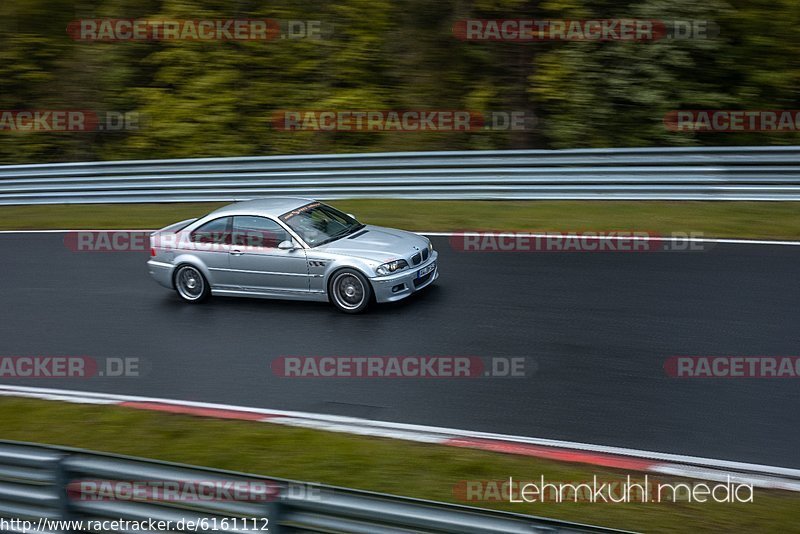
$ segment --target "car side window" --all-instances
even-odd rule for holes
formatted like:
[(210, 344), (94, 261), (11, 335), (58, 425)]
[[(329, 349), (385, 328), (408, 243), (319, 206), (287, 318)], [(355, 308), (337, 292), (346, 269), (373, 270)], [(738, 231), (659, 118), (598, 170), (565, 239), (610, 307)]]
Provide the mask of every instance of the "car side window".
[(231, 244), (231, 240), (230, 217), (223, 217), (209, 222), (203, 225), (191, 233), (191, 241), (196, 243), (213, 244)]
[(264, 217), (254, 216), (235, 216), (233, 224), (233, 241), (234, 245), (268, 248), (277, 248), (279, 244), (283, 241), (291, 239), (289, 235), (283, 227), (273, 220)]

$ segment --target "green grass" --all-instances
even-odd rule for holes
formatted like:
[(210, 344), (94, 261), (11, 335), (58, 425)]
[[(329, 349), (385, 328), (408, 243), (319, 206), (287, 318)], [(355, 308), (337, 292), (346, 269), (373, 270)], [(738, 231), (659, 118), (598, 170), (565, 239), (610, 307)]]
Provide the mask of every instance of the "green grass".
[[(453, 495), (453, 485), (464, 480), (500, 480), (512, 476), (516, 479), (537, 480), (541, 474), (549, 481), (590, 481), (593, 475), (606, 480), (637, 474), (573, 463), (563, 463), (503, 454), (376, 438), (370, 438), (251, 422), (217, 420), (136, 410), (120, 407), (79, 405), (39, 400), (2, 398), (0, 402), (1, 438), (54, 444), (342, 486), (435, 500), (462, 503)], [(519, 504), (503, 502), (467, 503), (472, 505), (625, 529), (653, 532), (796, 532), (800, 514), (800, 496), (792, 493), (756, 489), (754, 502), (741, 504), (637, 503), (626, 504), (596, 503), (537, 503)], [(664, 482), (679, 480), (660, 478)]]
[[(701, 232), (709, 237), (733, 237), (775, 239), (800, 239), (800, 202), (683, 202), (617, 201), (450, 201), (381, 199), (377, 200), (344, 200), (331, 203), (369, 223), (420, 231), (499, 230), (548, 231), (627, 231), (636, 230), (667, 234), (671, 232)], [(177, 203), (171, 204), (9, 206), (0, 209), (0, 230), (37, 229), (149, 229), (159, 228), (186, 218), (200, 216), (225, 203)]]

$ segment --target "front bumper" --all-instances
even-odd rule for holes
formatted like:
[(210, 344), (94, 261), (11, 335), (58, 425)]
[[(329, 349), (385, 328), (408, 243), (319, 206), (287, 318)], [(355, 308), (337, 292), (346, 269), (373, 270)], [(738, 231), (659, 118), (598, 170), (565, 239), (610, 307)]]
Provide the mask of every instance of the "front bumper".
[[(405, 270), (397, 274), (381, 277), (374, 277), (370, 279), (375, 296), (376, 302), (380, 303), (397, 301), (407, 297), (416, 292), (432, 284), (439, 276), (438, 253), (434, 251), (428, 261), (413, 268)], [(422, 280), (417, 280), (417, 273), (422, 269), (435, 262), (436, 264), (434, 271), (425, 276)]]
[(150, 260), (147, 262), (149, 273), (154, 280), (161, 285), (168, 288), (173, 289), (173, 273), (174, 267), (172, 264), (161, 262), (154, 260)]

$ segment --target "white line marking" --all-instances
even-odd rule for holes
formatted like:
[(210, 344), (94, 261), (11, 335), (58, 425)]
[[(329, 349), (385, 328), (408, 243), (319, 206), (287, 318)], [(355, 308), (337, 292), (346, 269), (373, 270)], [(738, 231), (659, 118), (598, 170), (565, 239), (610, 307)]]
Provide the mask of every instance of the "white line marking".
[(0, 231), (0, 234), (53, 234), (60, 233), (83, 232), (154, 232), (157, 230), (147, 229), (76, 229), (72, 230), (58, 229), (53, 229), (51, 230), (4, 230)]
[(146, 402), (191, 407), (252, 413), (287, 419), (281, 422), (270, 418), (270, 422), (321, 429), (326, 427), (335, 431), (364, 433), (433, 443), (455, 438), (467, 438), (502, 441), (577, 450), (662, 461), (696, 468), (701, 467), (731, 470), (743, 474), (771, 475), (800, 479), (800, 469), (789, 468), (665, 453), (583, 443), (431, 426), (371, 420), (353, 417), (237, 406), (233, 405), (148, 397), (7, 385), (0, 384), (0, 395), (21, 396), (89, 403)]
[(729, 476), (731, 484), (748, 484), (754, 486), (787, 491), (800, 492), (800, 481), (796, 481), (771, 477), (767, 476), (748, 474), (737, 474), (716, 470), (685, 465), (660, 464), (651, 467), (649, 471), (682, 478), (692, 478), (727, 483)]
[[(583, 235), (577, 234), (581, 239), (592, 240), (622, 240), (663, 241), (686, 243), (685, 242), (705, 243), (751, 244), (758, 245), (777, 245), (800, 246), (800, 241), (770, 240), (745, 239), (733, 238), (709, 238), (657, 236), (601, 236)], [(544, 233), (533, 233), (506, 231), (498, 231), (494, 232), (484, 232), (490, 234), (497, 235), (501, 233), (522, 237), (542, 238), (568, 236), (570, 233), (564, 232), (559, 233), (555, 232), (550, 234)], [(440, 237), (450, 237), (456, 235), (482, 233), (478, 231), (466, 231), (462, 232), (416, 232), (422, 235)]]
[[(684, 237), (616, 236), (586, 236), (580, 235), (580, 239), (593, 240), (623, 240), (664, 241), (687, 243), (712, 243), (733, 244), (766, 245), (800, 246), (800, 241), (780, 240), (767, 240), (735, 238), (704, 238)], [(53, 229), (49, 230), (1, 230), (0, 234), (51, 234), (77, 232), (155, 232), (157, 229), (76, 229), (72, 230), (64, 229)], [(543, 238), (569, 235), (565, 232), (552, 234), (542, 233), (530, 233), (507, 231), (490, 232), (494, 234), (503, 233), (510, 233), (516, 236), (524, 237)], [(462, 232), (414, 232), (420, 235), (439, 237), (450, 237), (467, 233), (481, 233), (478, 231), (466, 231)]]

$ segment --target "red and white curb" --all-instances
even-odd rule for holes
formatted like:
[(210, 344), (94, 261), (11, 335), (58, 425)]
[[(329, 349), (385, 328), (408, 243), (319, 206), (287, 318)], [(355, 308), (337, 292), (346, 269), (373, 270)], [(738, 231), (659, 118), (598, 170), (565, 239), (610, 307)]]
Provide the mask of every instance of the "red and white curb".
[(359, 418), (178, 400), (54, 389), (0, 385), (0, 396), (25, 397), (74, 403), (116, 405), (129, 408), (223, 419), (230, 419), (269, 423), (319, 430), (426, 443), (534, 457), (558, 461), (573, 462), (637, 472), (649, 472), (673, 476), (739, 484), (749, 484), (755, 487), (800, 492), (800, 470), (795, 469), (590, 444), (438, 427), (370, 420)]

